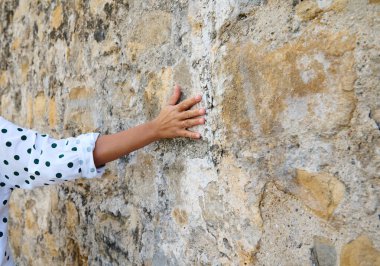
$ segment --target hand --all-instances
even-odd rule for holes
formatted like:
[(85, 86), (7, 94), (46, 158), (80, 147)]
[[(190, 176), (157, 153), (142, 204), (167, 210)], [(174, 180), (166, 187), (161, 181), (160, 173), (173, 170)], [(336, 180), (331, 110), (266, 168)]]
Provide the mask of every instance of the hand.
[(199, 116), (205, 115), (206, 111), (204, 108), (193, 110), (188, 110), (193, 106), (201, 101), (201, 95), (198, 95), (192, 98), (187, 99), (177, 104), (177, 103), (180, 98), (181, 92), (180, 87), (176, 84), (173, 94), (165, 107), (161, 111), (160, 113), (152, 122), (156, 131), (157, 139), (171, 138), (180, 137), (185, 137), (194, 139), (198, 139), (201, 137), (200, 133), (194, 132), (187, 130), (188, 128), (205, 123), (205, 118), (200, 118)]

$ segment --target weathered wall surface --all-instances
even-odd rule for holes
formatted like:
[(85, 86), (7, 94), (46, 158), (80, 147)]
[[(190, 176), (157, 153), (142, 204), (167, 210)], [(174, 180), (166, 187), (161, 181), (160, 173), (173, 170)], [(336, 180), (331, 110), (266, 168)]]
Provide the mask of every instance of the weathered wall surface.
[(11, 244), (18, 265), (309, 265), (317, 263), (324, 265), (380, 265), (380, 74), (380, 0), (311, 0), (137, 1), (130, 0), (52, 1), (2, 0), (0, 4), (0, 67), (1, 115), (14, 122), (61, 138), (91, 131), (113, 133), (141, 123), (154, 117), (170, 94), (175, 82), (183, 86), (186, 97), (200, 92), (204, 95), (202, 105), (208, 108), (207, 125), (197, 129), (204, 135), (201, 141), (184, 140), (160, 141), (109, 164), (107, 173), (99, 180), (80, 180), (62, 185), (12, 193), (10, 226)]

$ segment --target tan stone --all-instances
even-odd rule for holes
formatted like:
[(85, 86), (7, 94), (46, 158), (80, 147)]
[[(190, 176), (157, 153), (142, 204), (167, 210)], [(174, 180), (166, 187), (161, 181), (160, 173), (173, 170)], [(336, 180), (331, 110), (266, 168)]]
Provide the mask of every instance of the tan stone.
[(46, 109), (46, 98), (43, 92), (39, 92), (33, 100), (32, 98), (33, 104), (33, 121), (34, 125), (42, 125), (45, 119)]
[(371, 266), (380, 265), (380, 251), (373, 246), (372, 241), (368, 237), (363, 235), (350, 242), (343, 247), (341, 252), (340, 261), (340, 266), (358, 266), (356, 265), (365, 266)]
[(47, 232), (46, 231), (43, 235), (44, 242), (46, 249), (47, 247), (46, 253), (50, 254), (49, 255), (49, 257), (54, 257), (59, 255), (59, 248), (57, 245), (57, 240), (56, 236), (51, 234)]
[[(252, 117), (247, 116), (247, 110), (253, 106), (263, 133), (270, 134), (274, 128), (279, 126), (278, 118), (287, 107), (286, 101), (293, 98), (302, 98), (314, 105), (311, 96), (317, 94), (330, 94), (335, 100), (326, 116), (329, 123), (326, 128), (330, 129), (349, 122), (356, 102), (352, 89), (356, 76), (354, 68), (354, 56), (352, 52), (355, 46), (355, 37), (343, 31), (337, 34), (329, 32), (310, 33), (306, 32), (300, 38), (273, 51), (268, 51), (266, 45), (256, 46), (249, 42), (240, 44), (233, 44), (229, 45), (229, 52), (222, 63), (222, 72), (232, 77), (231, 81), (226, 82), (227, 87), (223, 101), (222, 117), (226, 124), (228, 131), (238, 130), (242, 136), (249, 136), (252, 131), (252, 126), (256, 121), (251, 122)], [(311, 111), (308, 117), (311, 121), (322, 119)]]
[(148, 84), (144, 92), (144, 100), (146, 104), (145, 110), (146, 114), (149, 118), (153, 118), (158, 115), (159, 112), (162, 108), (167, 102), (170, 96), (173, 89), (172, 82), (173, 84), (173, 73), (172, 68), (168, 67), (169, 68), (163, 68), (158, 74), (154, 73), (149, 73), (148, 78)]
[(62, 8), (62, 4), (59, 4), (53, 11), (51, 17), (51, 24), (50, 22), (51, 27), (55, 29), (60, 28), (58, 27), (62, 24), (63, 18), (63, 13), (62, 15), (63, 10)]
[(72, 100), (86, 99), (95, 97), (95, 92), (93, 89), (86, 87), (81, 86), (70, 89), (69, 95), (69, 99)]
[(339, 12), (344, 10), (346, 7), (348, 3), (348, 0), (335, 0), (328, 10), (328, 11), (332, 10), (337, 11)]
[(321, 13), (329, 11), (336, 11), (338, 12), (344, 10), (347, 5), (347, 0), (336, 0), (329, 6), (325, 8), (320, 8), (315, 0), (307, 0), (300, 2), (296, 7), (296, 12), (297, 16), (301, 18), (302, 21), (306, 21), (311, 20), (315, 18)]
[(38, 233), (37, 218), (31, 209), (26, 209), (25, 212), (25, 231), (27, 232), (28, 236), (36, 236)]
[(7, 73), (6, 71), (1, 71), (0, 74), (0, 86), (1, 88), (5, 88), (6, 87), (8, 82)]
[(15, 38), (12, 43), (11, 46), (11, 50), (17, 50), (20, 46), (20, 38)]
[(89, 111), (90, 110), (74, 109), (76, 110), (71, 110), (66, 112), (65, 115), (65, 128), (73, 127), (77, 130), (79, 130), (82, 132), (92, 132), (96, 130), (97, 128), (95, 121), (93, 112)]
[(6, 117), (4, 118), (12, 119), (12, 115), (11, 100), (10, 95), (5, 94), (1, 96), (1, 116)]
[(25, 57), (23, 57), (22, 60), (21, 66), (21, 70), (22, 82), (26, 82), (28, 80), (28, 76), (29, 68), (30, 67), (28, 59)]
[(71, 201), (67, 201), (66, 205), (65, 203), (66, 211), (66, 226), (70, 229), (68, 230), (72, 230), (77, 226), (78, 222), (78, 213), (75, 204)]
[(26, 115), (27, 119), (27, 125), (28, 127), (32, 127), (33, 125), (33, 108), (34, 98), (30, 95), (28, 95), (27, 98), (27, 107), (26, 105), (27, 113)]
[(296, 13), (301, 19), (305, 21), (314, 19), (318, 14), (322, 12), (322, 9), (319, 8), (315, 0), (307, 0), (306, 1), (300, 2), (296, 7)]
[(103, 12), (104, 6), (107, 2), (111, 2), (110, 1), (100, 0), (92, 0), (90, 1), (89, 2), (90, 12), (94, 15), (99, 14)]
[(335, 177), (331, 175), (324, 173), (311, 173), (297, 168), (296, 173), (296, 177), (295, 181), (299, 187), (299, 190), (295, 192), (295, 197), (296, 196), (308, 207), (318, 216), (325, 219), (329, 219), (333, 214), (336, 208), (344, 197), (345, 192), (345, 188), (344, 184)]
[(237, 255), (239, 259), (239, 266), (251, 266), (256, 265), (256, 257), (257, 249), (254, 249), (247, 251), (241, 246), (243, 245), (238, 245), (238, 248)]
[(369, 3), (372, 4), (379, 4), (380, 2), (380, 0), (369, 0)]
[(139, 55), (152, 48), (163, 44), (169, 40), (171, 32), (171, 17), (170, 13), (165, 12), (161, 11), (156, 11), (141, 15), (137, 20), (127, 44), (127, 52), (129, 56), (132, 60), (136, 60)]
[(56, 103), (54, 98), (50, 98), (49, 101), (49, 112), (48, 116), (49, 124), (50, 128), (55, 128), (57, 125), (57, 108)]
[(177, 224), (181, 225), (185, 225), (188, 224), (188, 215), (186, 211), (178, 208), (174, 208), (173, 212), (172, 210), (172, 215)]
[(190, 25), (191, 25), (191, 33), (195, 35), (200, 35), (202, 31), (203, 25), (202, 21), (200, 21), (195, 18), (191, 16), (188, 16), (188, 20)]

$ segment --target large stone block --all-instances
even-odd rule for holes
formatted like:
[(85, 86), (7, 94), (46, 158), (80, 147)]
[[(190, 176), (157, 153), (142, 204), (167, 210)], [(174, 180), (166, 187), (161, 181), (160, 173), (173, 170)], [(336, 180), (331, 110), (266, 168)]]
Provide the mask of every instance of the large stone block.
[(299, 199), (303, 201), (305, 205), (311, 209), (314, 213), (322, 218), (329, 219), (333, 215), (334, 211), (338, 205), (343, 199), (345, 194), (345, 188), (344, 184), (335, 177), (331, 175), (324, 173), (311, 173), (305, 170), (297, 169), (296, 174), (295, 180), (299, 187), (295, 194)]
[(361, 265), (365, 266), (380, 265), (380, 251), (374, 247), (372, 241), (366, 236), (362, 235), (345, 245), (341, 250), (340, 263), (341, 266), (352, 266)]
[[(327, 31), (320, 31), (316, 33), (311, 31), (305, 33), (295, 40), (275, 50), (271, 50), (265, 45), (257, 46), (250, 42), (230, 44), (227, 53), (222, 62), (222, 76), (226, 76), (225, 85), (226, 89), (223, 101), (222, 117), (229, 132), (237, 131), (243, 136), (248, 136), (253, 133), (269, 135), (273, 132), (280, 132), (285, 129), (290, 132), (306, 132), (311, 130), (316, 133), (334, 133), (342, 126), (349, 125), (356, 102), (355, 96), (352, 91), (356, 76), (354, 68), (354, 60), (355, 37), (346, 32), (334, 33)], [(261, 130), (257, 131), (255, 126), (259, 122)]]

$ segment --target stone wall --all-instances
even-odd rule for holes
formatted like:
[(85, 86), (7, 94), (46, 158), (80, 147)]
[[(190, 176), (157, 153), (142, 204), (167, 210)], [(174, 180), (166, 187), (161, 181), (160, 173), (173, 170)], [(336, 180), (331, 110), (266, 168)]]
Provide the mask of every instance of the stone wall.
[(313, 265), (380, 265), (380, 20), (380, 0), (193, 0), (136, 1), (132, 0), (49, 1), (3, 0), (0, 4), (0, 69), (1, 115), (15, 123), (47, 133), (59, 139), (93, 131), (109, 134), (137, 125), (155, 117), (169, 96), (175, 83), (182, 84), (185, 98), (203, 92), (202, 106), (208, 109), (206, 126), (196, 128), (204, 137), (199, 141), (181, 139), (160, 141), (108, 164), (106, 174), (98, 180), (79, 179), (74, 182), (27, 191), (16, 190), (11, 197), (10, 233), (13, 252), (18, 265)]

